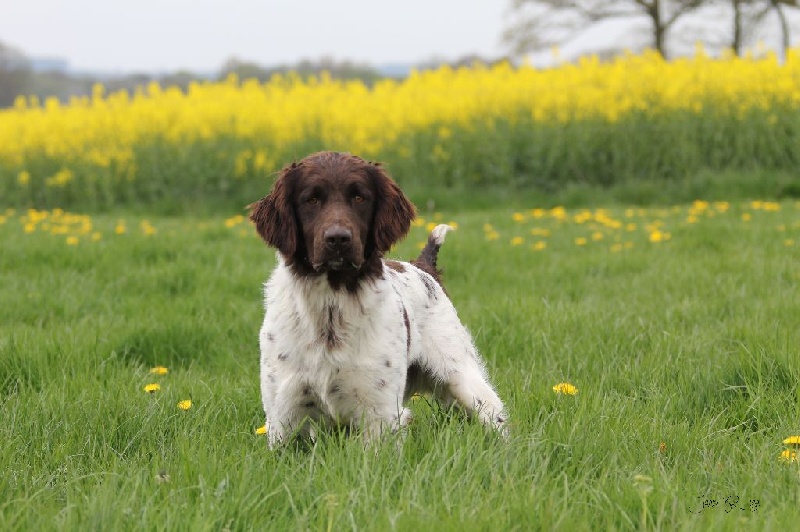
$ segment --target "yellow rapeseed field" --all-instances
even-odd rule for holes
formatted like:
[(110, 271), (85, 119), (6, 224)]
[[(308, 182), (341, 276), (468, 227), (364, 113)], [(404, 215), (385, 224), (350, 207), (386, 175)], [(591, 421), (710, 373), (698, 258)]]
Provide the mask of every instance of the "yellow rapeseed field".
[(155, 144), (170, 158), (178, 159), (183, 147), (203, 143), (214, 148), (209, 160), (230, 168), (233, 178), (267, 174), (293, 158), (305, 155), (304, 146), (345, 150), (370, 158), (427, 158), (439, 165), (453, 164), (454, 134), (477, 131), (490, 135), (498, 123), (556, 126), (591, 121), (612, 125), (633, 114), (655, 117), (678, 113), (741, 118), (756, 110), (768, 124), (779, 120), (782, 109), (800, 106), (800, 54), (792, 52), (783, 66), (772, 56), (757, 59), (729, 56), (714, 60), (700, 53), (692, 59), (666, 61), (657, 54), (627, 55), (606, 63), (593, 58), (547, 70), (505, 64), (416, 72), (403, 81), (383, 80), (368, 88), (363, 82), (276, 76), (267, 83), (231, 78), (223, 82), (193, 83), (186, 92), (153, 84), (131, 95), (125, 92), (106, 94), (103, 86), (97, 86), (92, 97), (75, 98), (65, 105), (54, 99), (19, 98), (12, 109), (0, 111), (0, 190), (8, 193), (38, 187), (64, 189), (78, 178), (84, 187), (106, 179), (125, 183), (170, 171), (166, 165), (144, 167), (136, 151)]

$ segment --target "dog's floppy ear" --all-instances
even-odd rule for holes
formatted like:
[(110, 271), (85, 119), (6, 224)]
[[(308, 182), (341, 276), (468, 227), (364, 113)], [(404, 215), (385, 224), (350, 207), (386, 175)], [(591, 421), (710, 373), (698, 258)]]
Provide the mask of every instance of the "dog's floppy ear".
[(290, 264), (298, 247), (298, 229), (291, 198), (291, 182), (295, 172), (299, 170), (299, 165), (294, 163), (284, 168), (275, 182), (271, 191), (266, 197), (248, 206), (250, 210), (250, 220), (254, 223), (258, 233), (267, 244), (277, 249)]
[(371, 163), (368, 167), (368, 172), (373, 180), (377, 194), (377, 203), (372, 230), (372, 236), (375, 247), (381, 253), (388, 251), (392, 245), (406, 235), (415, 216), (415, 207), (405, 196), (399, 187), (379, 165)]

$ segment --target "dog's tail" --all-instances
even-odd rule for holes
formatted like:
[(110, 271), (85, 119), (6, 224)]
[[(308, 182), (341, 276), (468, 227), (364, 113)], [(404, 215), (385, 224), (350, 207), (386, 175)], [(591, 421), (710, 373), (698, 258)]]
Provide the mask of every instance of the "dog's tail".
[(422, 250), (419, 256), (413, 263), (422, 269), (433, 275), (437, 280), (441, 273), (437, 268), (437, 259), (439, 250), (445, 239), (447, 232), (455, 229), (448, 224), (439, 224), (430, 233), (426, 244)]

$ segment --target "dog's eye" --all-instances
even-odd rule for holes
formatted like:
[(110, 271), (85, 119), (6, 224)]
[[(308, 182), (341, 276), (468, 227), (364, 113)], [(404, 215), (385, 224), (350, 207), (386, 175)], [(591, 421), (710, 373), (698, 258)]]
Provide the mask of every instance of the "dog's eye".
[(365, 200), (366, 199), (362, 196), (357, 194), (353, 197), (353, 201), (356, 203), (363, 203)]
[(307, 200), (307, 204), (314, 205), (318, 204), (319, 201), (317, 197), (312, 197)]

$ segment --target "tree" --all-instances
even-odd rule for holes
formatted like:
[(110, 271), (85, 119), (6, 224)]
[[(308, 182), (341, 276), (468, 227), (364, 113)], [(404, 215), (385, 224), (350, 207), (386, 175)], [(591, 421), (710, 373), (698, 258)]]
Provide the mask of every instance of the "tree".
[(714, 0), (512, 0), (512, 13), (521, 15), (528, 10), (529, 16), (522, 16), (504, 32), (503, 39), (511, 48), (514, 54), (518, 54), (548, 47), (565, 41), (578, 32), (593, 24), (606, 19), (618, 17), (646, 16), (651, 24), (652, 45), (662, 56), (666, 56), (666, 35), (670, 28), (683, 16)]
[(790, 25), (785, 12), (785, 8), (796, 8), (800, 7), (798, 0), (730, 0), (733, 11), (733, 34), (731, 46), (737, 55), (742, 55), (744, 44), (748, 34), (753, 33), (759, 26), (763, 25), (765, 20), (771, 13), (775, 14), (779, 26), (780, 36), (780, 44), (784, 58), (790, 45), (791, 37)]
[(13, 105), (15, 98), (30, 91), (31, 85), (32, 70), (28, 61), (24, 54), (12, 47), (6, 45), (0, 41), (0, 108)]

